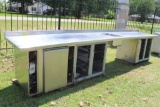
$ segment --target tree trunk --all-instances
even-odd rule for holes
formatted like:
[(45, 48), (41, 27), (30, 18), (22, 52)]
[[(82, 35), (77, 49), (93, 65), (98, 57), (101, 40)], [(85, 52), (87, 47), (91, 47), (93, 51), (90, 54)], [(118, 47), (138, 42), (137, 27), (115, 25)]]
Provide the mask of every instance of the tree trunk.
[(143, 12), (141, 15), (140, 21), (141, 23), (145, 22), (145, 14)]
[(54, 4), (53, 5), (55, 15), (57, 13), (56, 8), (57, 1), (53, 2)]
[(66, 14), (65, 15), (66, 11), (66, 1), (64, 0), (63, 10), (62, 15), (65, 16)]
[(82, 7), (82, 0), (80, 0), (79, 5), (78, 3), (78, 8), (76, 16), (77, 19), (81, 19), (81, 15)]
[(20, 13), (22, 14), (26, 13), (25, 8), (25, 4), (24, 0), (21, 0), (21, 6)]

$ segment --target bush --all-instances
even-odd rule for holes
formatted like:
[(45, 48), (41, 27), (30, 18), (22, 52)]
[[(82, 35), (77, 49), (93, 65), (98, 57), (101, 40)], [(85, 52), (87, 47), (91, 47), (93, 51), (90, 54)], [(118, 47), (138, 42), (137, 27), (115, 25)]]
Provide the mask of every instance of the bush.
[(105, 18), (110, 19), (115, 19), (115, 14), (112, 10), (108, 10), (107, 14), (108, 13), (109, 14), (105, 15)]

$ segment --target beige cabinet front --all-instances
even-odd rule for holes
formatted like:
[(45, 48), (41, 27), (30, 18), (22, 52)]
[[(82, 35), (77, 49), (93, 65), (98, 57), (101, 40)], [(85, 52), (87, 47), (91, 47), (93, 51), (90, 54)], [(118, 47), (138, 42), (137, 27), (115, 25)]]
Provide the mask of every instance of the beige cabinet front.
[(45, 50), (44, 53), (44, 92), (47, 92), (57, 89), (64, 87), (67, 85), (67, 75), (68, 59), (68, 48), (62, 48), (60, 49)]

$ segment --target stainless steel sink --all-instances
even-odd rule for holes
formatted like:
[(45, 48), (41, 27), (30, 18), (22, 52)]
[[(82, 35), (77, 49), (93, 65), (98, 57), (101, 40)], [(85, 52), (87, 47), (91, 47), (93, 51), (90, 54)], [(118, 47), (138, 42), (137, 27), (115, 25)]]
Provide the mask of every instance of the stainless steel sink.
[(114, 37), (122, 37), (119, 35), (112, 34), (106, 33), (104, 33), (104, 35), (106, 35)]

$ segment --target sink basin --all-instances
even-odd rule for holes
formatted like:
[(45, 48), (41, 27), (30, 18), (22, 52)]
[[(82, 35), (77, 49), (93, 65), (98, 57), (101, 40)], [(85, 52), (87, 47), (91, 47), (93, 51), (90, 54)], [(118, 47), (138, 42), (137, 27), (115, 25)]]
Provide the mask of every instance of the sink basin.
[(104, 33), (104, 35), (106, 35), (114, 37), (121, 37), (121, 36), (113, 34), (108, 33)]

